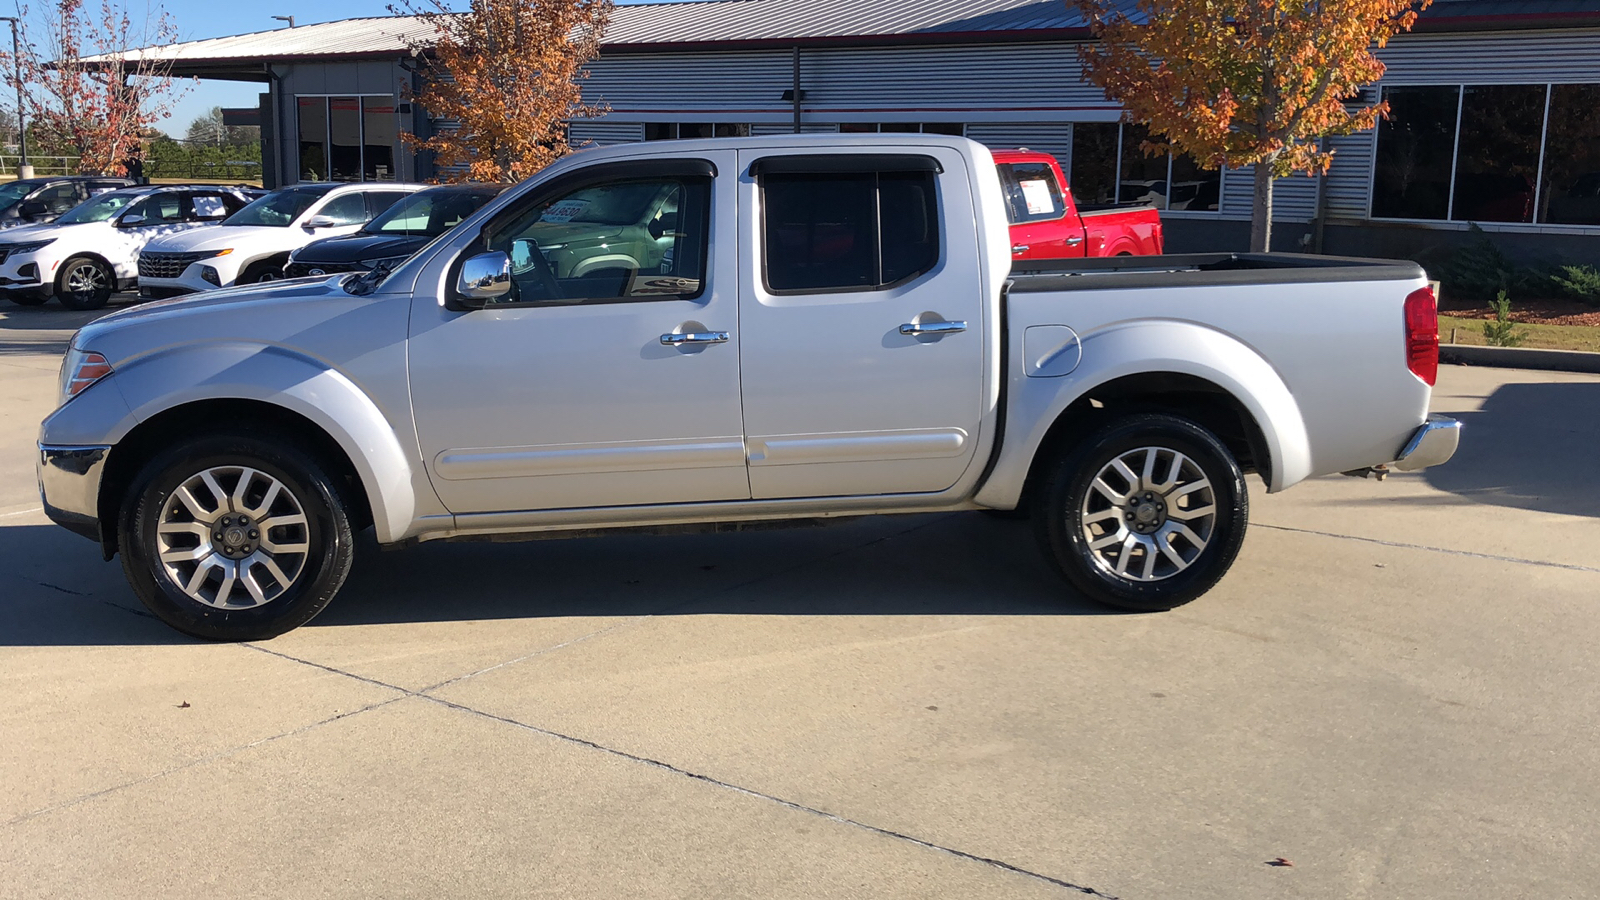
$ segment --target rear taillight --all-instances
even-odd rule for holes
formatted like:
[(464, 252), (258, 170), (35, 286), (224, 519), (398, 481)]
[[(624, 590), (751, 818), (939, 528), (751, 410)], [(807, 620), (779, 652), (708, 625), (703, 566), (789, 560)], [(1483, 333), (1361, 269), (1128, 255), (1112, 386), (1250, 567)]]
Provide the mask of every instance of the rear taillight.
[(1418, 289), (1407, 296), (1404, 307), (1406, 351), (1408, 367), (1413, 374), (1431, 387), (1436, 384), (1439, 356), (1439, 341), (1437, 304), (1433, 290), (1431, 286)]

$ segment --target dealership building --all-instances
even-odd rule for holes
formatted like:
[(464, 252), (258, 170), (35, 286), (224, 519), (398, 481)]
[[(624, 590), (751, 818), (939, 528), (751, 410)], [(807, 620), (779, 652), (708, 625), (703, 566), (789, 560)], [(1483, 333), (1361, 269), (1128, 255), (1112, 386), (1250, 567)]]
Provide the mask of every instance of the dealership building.
[[(1061, 0), (916, 0), (888, 6), (838, 0), (710, 0), (616, 7), (584, 89), (587, 100), (610, 109), (603, 117), (570, 123), (574, 145), (602, 145), (669, 138), (805, 132), (917, 132), (965, 135), (995, 148), (1025, 146), (1057, 154), (1081, 203), (1144, 199), (1162, 208), (1171, 250), (1241, 250), (1247, 242), (1252, 183), (1250, 169), (1202, 170), (1186, 157), (1147, 157), (1139, 150), (1140, 126), (1120, 123), (1120, 108), (1083, 79), (1077, 49), (1087, 38), (1081, 19)], [(1326, 177), (1293, 176), (1276, 183), (1274, 248), (1385, 256), (1423, 256), (1460, 243), (1476, 224), (1514, 255), (1600, 262), (1600, 0), (1436, 0), (1411, 33), (1394, 38), (1379, 54), (1388, 72), (1362, 99), (1388, 99), (1392, 116), (1374, 131), (1330, 140), (1336, 159)], [(437, 174), (399, 143), (402, 130), (427, 136), (435, 124), (405, 97), (417, 83), (419, 62), (411, 49), (431, 28), (410, 17), (383, 17), (341, 21), (150, 48), (173, 62), (175, 76), (260, 82), (266, 184), (272, 186), (310, 180), (416, 180)]]

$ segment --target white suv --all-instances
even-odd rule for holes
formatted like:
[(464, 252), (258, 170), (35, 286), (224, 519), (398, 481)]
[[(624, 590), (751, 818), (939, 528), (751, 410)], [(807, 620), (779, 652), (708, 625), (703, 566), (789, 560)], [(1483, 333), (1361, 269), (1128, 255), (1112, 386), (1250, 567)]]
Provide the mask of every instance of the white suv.
[(215, 224), (246, 206), (256, 192), (217, 186), (126, 187), (103, 193), (79, 204), (49, 224), (21, 226), (4, 231), (0, 239), (0, 292), (14, 303), (39, 306), (55, 296), (70, 309), (92, 309), (104, 306), (113, 292), (133, 285), (137, 272), (137, 259), (141, 248), (154, 239)]
[(384, 182), (356, 184), (308, 183), (280, 189), (249, 204), (213, 229), (170, 236), (153, 241), (142, 250), (138, 261), (140, 294), (144, 298), (156, 298), (279, 279), (290, 252), (318, 239), (352, 233), (406, 195), (425, 186)]

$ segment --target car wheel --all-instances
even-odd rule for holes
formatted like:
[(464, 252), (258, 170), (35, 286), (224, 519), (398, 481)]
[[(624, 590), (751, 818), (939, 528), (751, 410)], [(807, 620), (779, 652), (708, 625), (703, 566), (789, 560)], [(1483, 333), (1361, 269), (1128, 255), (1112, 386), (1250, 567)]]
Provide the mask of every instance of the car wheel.
[(237, 280), (238, 284), (251, 284), (271, 282), (282, 279), (281, 263), (275, 266), (271, 261), (265, 261), (252, 264)]
[(329, 604), (348, 574), (353, 556), (353, 535), (348, 514), (333, 479), (313, 455), (290, 444), (264, 436), (243, 433), (190, 439), (165, 451), (145, 465), (124, 504), (120, 535), (125, 574), (142, 602), (158, 617), (181, 632), (208, 640), (247, 641), (272, 638), (309, 621)]
[(92, 257), (72, 257), (63, 264), (57, 277), (56, 296), (64, 307), (75, 310), (87, 310), (98, 309), (105, 306), (114, 290), (115, 275), (106, 264)]
[(1192, 421), (1165, 414), (1140, 414), (1115, 419), (1094, 431), (1054, 467), (1036, 495), (1036, 532), (1045, 553), (1073, 587), (1097, 602), (1130, 610), (1159, 611), (1182, 605), (1205, 593), (1227, 572), (1242, 545), (1248, 521), (1248, 495), (1241, 470), (1226, 447), (1210, 432)]
[(7, 292), (6, 296), (11, 302), (18, 305), (31, 307), (43, 305), (51, 298), (48, 294), (33, 294), (11, 293)]

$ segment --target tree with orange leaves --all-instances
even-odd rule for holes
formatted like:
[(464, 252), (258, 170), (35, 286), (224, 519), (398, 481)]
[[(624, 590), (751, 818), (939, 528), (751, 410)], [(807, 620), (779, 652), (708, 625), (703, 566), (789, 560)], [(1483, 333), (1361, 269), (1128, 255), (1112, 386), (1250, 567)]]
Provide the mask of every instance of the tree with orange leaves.
[(1117, 10), (1110, 0), (1066, 0), (1080, 9), (1097, 41), (1079, 49), (1087, 78), (1124, 106), (1126, 120), (1146, 123), (1154, 140), (1142, 144), (1146, 153), (1184, 152), (1205, 168), (1254, 166), (1255, 183), (1250, 249), (1259, 252), (1270, 248), (1272, 180), (1295, 172), (1326, 173), (1333, 156), (1320, 139), (1373, 128), (1388, 104), (1347, 105), (1363, 85), (1377, 81), (1386, 69), (1373, 53), (1396, 34), (1408, 30), (1431, 0), (1141, 0), (1131, 15)]
[(605, 109), (583, 103), (581, 88), (585, 64), (597, 56), (600, 38), (612, 9), (610, 0), (472, 0), (468, 11), (454, 14), (439, 0), (425, 0), (422, 6), (407, 5), (394, 11), (415, 15), (434, 28), (414, 49), (425, 62), (421, 87), (412, 98), (441, 124), (436, 133), (425, 139), (406, 132), (401, 138), (412, 151), (431, 150), (444, 179), (511, 183), (525, 179), (570, 151), (565, 130), (567, 120), (602, 115)]

